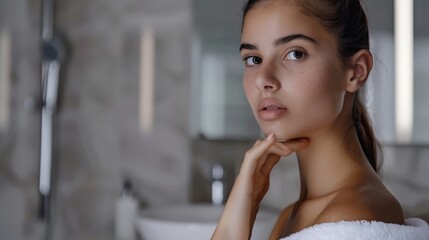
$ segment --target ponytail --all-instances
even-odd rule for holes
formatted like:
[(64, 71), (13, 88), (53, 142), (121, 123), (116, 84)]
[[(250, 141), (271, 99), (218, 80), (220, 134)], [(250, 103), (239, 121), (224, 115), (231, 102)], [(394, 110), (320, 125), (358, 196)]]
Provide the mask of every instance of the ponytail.
[(374, 170), (378, 173), (381, 166), (380, 162), (383, 156), (382, 149), (380, 144), (375, 137), (373, 128), (371, 122), (370, 118), (366, 109), (362, 102), (359, 92), (357, 92), (354, 98), (352, 114), (353, 112), (353, 120), (356, 130), (358, 136), (359, 142), (362, 148), (367, 159)]

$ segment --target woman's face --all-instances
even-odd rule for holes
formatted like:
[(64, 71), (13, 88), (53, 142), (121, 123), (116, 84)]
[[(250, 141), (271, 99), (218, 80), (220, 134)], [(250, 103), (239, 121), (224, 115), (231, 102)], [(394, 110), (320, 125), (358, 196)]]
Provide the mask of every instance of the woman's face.
[(298, 8), (291, 3), (282, 3), (282, 0), (268, 5), (257, 6), (248, 12), (244, 20), (242, 33), (240, 50), (244, 65), (243, 88), (255, 116), (264, 134), (274, 133), (277, 139), (282, 140), (304, 137), (311, 137), (314, 133), (327, 130), (336, 124), (335, 122), (342, 110), (345, 93), (345, 72), (338, 53), (337, 41), (334, 35), (326, 30), (316, 19), (302, 14)]

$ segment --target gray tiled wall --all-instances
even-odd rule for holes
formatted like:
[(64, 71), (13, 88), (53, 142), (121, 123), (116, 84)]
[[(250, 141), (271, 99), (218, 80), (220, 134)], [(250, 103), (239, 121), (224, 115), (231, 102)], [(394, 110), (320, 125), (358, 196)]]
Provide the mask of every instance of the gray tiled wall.
[[(113, 237), (114, 200), (119, 196), (123, 179), (129, 177), (143, 206), (170, 203), (183, 203), (189, 201), (189, 186), (191, 166), (191, 148), (188, 136), (190, 81), (190, 43), (191, 22), (190, 1), (114, 1), (93, 0), (89, 1), (56, 1), (58, 34), (65, 40), (68, 52), (61, 79), (60, 106), (56, 121), (54, 160), (56, 164), (54, 206), (54, 239), (82, 239), (93, 236)], [(25, 103), (39, 93), (40, 75), (39, 35), (40, 1), (0, 1), (0, 28), (9, 30), (12, 40), (12, 109), (10, 127), (0, 132), (0, 239), (18, 240), (23, 239), (41, 239), (43, 230), (37, 216), (38, 207), (39, 115), (36, 111), (25, 109)], [(139, 86), (140, 36), (143, 29), (150, 24), (154, 30), (156, 39), (155, 99), (154, 125), (150, 134), (139, 130)]]

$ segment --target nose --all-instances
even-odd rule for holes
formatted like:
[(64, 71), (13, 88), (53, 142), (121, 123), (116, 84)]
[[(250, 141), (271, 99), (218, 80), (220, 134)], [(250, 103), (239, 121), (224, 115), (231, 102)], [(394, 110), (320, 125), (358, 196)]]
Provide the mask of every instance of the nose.
[(260, 70), (257, 76), (256, 77), (256, 84), (257, 88), (261, 91), (269, 91), (274, 92), (280, 89), (281, 84), (278, 78), (275, 64), (273, 63), (267, 63), (263, 66), (261, 66)]

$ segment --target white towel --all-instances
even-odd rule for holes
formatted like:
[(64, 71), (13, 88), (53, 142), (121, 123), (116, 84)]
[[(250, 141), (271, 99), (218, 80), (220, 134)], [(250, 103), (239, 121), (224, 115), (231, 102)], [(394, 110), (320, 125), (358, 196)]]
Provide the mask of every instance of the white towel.
[(429, 226), (424, 220), (416, 218), (410, 218), (405, 220), (405, 225), (392, 224), (374, 221), (371, 222), (367, 221), (344, 221), (332, 223), (325, 223), (319, 224), (309, 227), (282, 239), (283, 240), (429, 240)]

